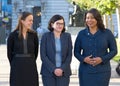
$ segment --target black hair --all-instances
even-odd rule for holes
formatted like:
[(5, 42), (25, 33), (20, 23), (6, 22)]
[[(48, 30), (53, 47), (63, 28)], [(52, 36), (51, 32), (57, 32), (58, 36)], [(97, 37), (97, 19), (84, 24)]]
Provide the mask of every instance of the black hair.
[(100, 13), (97, 9), (93, 8), (89, 10), (85, 13), (85, 19), (83, 20), (86, 20), (86, 17), (87, 13), (91, 13), (94, 17), (96, 19), (98, 28), (102, 30), (106, 29), (105, 28), (104, 23), (103, 25), (103, 21)]

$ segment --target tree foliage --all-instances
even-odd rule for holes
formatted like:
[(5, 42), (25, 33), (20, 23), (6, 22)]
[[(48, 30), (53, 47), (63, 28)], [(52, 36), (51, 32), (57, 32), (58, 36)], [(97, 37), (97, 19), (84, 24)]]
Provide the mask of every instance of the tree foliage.
[[(100, 14), (105, 14), (109, 15), (115, 12), (116, 9), (119, 5), (120, 7), (120, 0), (74, 0), (80, 7), (82, 9), (87, 10), (91, 8), (96, 8), (102, 13)], [(67, 1), (72, 2), (72, 0), (69, 0)]]

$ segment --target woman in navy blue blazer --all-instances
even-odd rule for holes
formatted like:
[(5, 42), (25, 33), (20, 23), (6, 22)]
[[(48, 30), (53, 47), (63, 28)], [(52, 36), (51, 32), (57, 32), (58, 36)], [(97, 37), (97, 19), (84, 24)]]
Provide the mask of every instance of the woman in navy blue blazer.
[(109, 85), (109, 81), (111, 76), (111, 70), (110, 61), (117, 53), (117, 48), (115, 39), (111, 31), (107, 29), (105, 29), (102, 19), (102, 18), (98, 10), (94, 8), (92, 8), (85, 14), (85, 18), (86, 28), (84, 30), (80, 31), (77, 37), (75, 42), (74, 53), (75, 57), (80, 61), (79, 72), (79, 80), (80, 86), (107, 86)]
[(50, 20), (48, 26), (48, 28), (50, 32), (45, 33), (42, 37), (40, 47), (40, 52), (42, 63), (41, 70), (43, 86), (69, 86), (70, 77), (71, 73), (70, 62), (71, 64), (72, 52), (72, 45), (71, 36), (70, 34), (65, 32), (65, 22), (63, 17), (59, 15), (54, 15)]

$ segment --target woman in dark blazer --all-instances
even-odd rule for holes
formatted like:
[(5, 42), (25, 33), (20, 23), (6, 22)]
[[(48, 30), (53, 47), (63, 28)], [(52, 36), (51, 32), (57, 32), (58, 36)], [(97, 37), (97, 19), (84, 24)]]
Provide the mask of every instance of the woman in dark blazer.
[(42, 76), (43, 86), (68, 86), (69, 84), (70, 77), (71, 73), (70, 62), (71, 64), (72, 52), (72, 43), (70, 34), (65, 32), (65, 25), (64, 18), (62, 16), (58, 15), (54, 15), (50, 20), (49, 23), (48, 28), (50, 32), (48, 32), (43, 35), (41, 40), (40, 51), (42, 63), (41, 72)]
[(39, 45), (38, 40), (37, 33), (31, 29), (31, 27), (33, 23), (33, 15), (31, 13), (27, 12), (23, 12), (20, 17), (18, 22), (18, 26), (16, 28), (9, 36), (7, 42), (7, 54), (10, 64), (11, 69), (10, 72), (10, 86), (39, 86), (38, 74), (37, 70), (36, 61), (38, 53), (38, 43)]
[(77, 37), (75, 42), (74, 53), (75, 57), (80, 61), (79, 74), (79, 80), (80, 86), (109, 86), (109, 82), (111, 75), (111, 70), (110, 61), (117, 53), (117, 48), (115, 39), (112, 33), (109, 29), (105, 29), (104, 25), (103, 24), (102, 18), (98, 10), (93, 8), (94, 9), (90, 9), (85, 15), (85, 19), (86, 27), (84, 30), (80, 31)]

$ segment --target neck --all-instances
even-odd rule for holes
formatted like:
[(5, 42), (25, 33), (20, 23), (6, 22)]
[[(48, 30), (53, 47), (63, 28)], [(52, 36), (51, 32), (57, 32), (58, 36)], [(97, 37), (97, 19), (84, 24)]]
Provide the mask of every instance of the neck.
[(23, 28), (22, 35), (23, 33), (24, 40), (26, 38), (26, 34), (27, 30), (26, 28)]
[(60, 36), (61, 32), (55, 32), (54, 30), (53, 34), (54, 33), (55, 38), (60, 38)]
[(91, 33), (94, 34), (97, 32), (98, 28), (96, 27), (92, 27), (94, 28), (89, 28)]
[(23, 28), (22, 32), (25, 33), (27, 32), (27, 29), (25, 28)]

